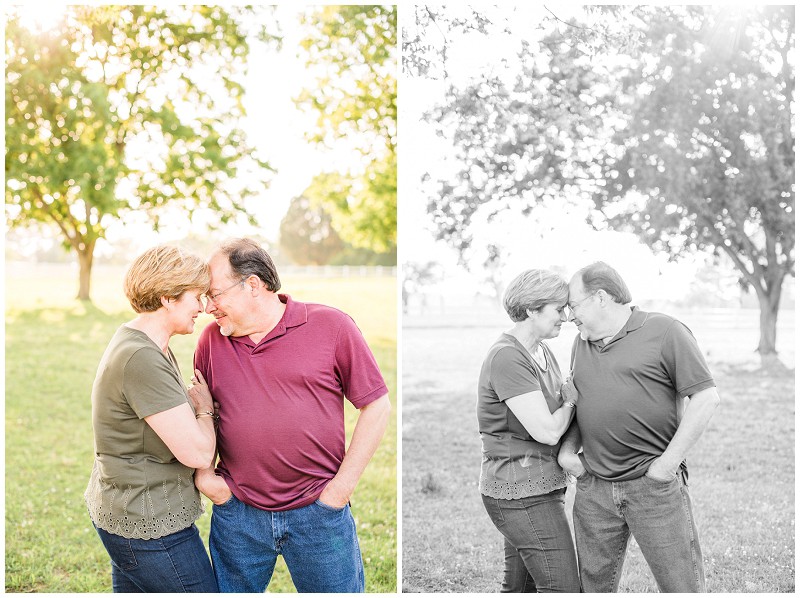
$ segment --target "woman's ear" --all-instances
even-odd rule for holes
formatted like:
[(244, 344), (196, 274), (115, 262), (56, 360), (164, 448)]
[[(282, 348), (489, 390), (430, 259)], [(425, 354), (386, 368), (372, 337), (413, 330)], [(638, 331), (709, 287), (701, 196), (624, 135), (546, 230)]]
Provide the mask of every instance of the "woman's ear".
[(168, 311), (170, 308), (170, 304), (173, 299), (165, 296), (163, 296), (160, 298), (162, 306), (166, 308)]

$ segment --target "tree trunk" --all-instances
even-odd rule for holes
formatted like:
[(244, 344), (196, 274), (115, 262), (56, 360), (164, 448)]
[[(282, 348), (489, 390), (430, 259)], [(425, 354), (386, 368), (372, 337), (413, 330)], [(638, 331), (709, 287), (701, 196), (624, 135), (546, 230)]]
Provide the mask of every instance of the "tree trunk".
[(782, 368), (783, 366), (778, 359), (776, 347), (778, 307), (780, 300), (782, 285), (782, 277), (778, 280), (774, 280), (769, 284), (767, 293), (757, 293), (760, 306), (760, 338), (757, 350), (761, 359), (762, 367), (766, 369)]
[(77, 299), (84, 301), (91, 301), (90, 296), (91, 274), (93, 259), (93, 255), (94, 243), (90, 243), (82, 248), (77, 250), (79, 263), (79, 289)]

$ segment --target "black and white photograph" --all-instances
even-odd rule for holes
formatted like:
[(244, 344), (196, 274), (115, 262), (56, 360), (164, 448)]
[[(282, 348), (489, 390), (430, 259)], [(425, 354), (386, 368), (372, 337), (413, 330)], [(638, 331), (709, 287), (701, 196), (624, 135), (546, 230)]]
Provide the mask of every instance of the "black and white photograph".
[(421, 3), (125, 4), (14, 1), (3, 5), (5, 106), (4, 369), (4, 590), (8, 593), (150, 593), (489, 594), (515, 592), (608, 593), (795, 593), (796, 421), (795, 239), (796, 7), (790, 4)]
[(402, 270), (402, 587), (404, 592), (790, 592), (794, 590), (794, 458), (795, 22), (793, 6), (580, 6), (548, 5), (415, 5), (401, 20), (403, 64), (400, 111), (401, 153), (399, 224)]

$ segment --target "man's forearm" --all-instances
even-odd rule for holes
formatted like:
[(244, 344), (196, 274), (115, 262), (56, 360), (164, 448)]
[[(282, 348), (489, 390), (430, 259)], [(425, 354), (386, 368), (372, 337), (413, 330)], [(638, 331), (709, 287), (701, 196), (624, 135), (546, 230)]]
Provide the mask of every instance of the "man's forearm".
[(582, 445), (582, 441), (578, 424), (576, 419), (574, 418), (562, 439), (559, 454), (574, 454), (578, 453)]
[(334, 502), (341, 502), (346, 503), (356, 486), (362, 474), (375, 452), (384, 434), (388, 423), (391, 410), (391, 405), (388, 394), (361, 408), (350, 444), (344, 458), (336, 475), (329, 483), (330, 491), (335, 493), (339, 500)]
[(660, 466), (671, 473), (675, 472), (689, 451), (700, 438), (720, 401), (716, 388), (712, 387), (694, 394), (691, 399), (675, 434), (664, 452), (659, 459)]

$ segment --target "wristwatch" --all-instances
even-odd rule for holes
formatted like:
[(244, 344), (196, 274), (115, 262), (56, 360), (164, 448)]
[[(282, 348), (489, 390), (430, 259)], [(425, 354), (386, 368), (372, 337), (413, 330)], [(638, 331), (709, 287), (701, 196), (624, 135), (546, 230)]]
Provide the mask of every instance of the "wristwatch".
[(568, 406), (573, 408), (574, 410), (576, 407), (576, 403), (572, 401), (567, 401), (563, 403), (563, 406), (566, 407)]

